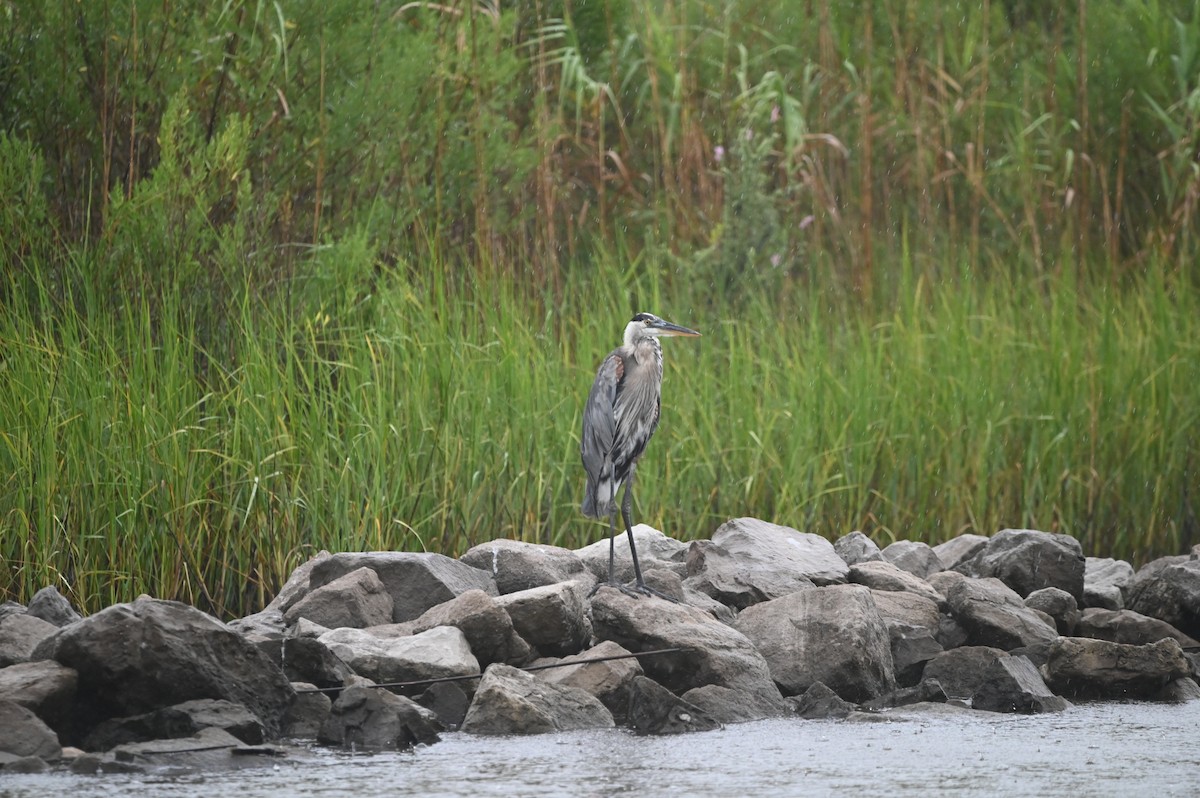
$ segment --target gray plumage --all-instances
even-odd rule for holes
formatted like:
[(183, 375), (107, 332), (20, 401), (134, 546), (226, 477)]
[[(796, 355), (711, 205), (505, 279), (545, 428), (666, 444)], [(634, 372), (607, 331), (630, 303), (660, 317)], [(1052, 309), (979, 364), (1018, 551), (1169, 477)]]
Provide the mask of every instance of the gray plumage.
[(635, 571), (637, 590), (650, 593), (642, 578), (631, 529), (632, 484), (637, 463), (659, 422), (663, 368), (660, 336), (699, 336), (698, 332), (670, 323), (650, 313), (639, 313), (626, 325), (623, 344), (605, 357), (599, 368), (584, 409), (581, 440), (581, 457), (587, 476), (582, 512), (589, 517), (610, 517), (610, 550), (609, 583), (614, 584), (613, 544), (617, 493), (624, 484), (625, 494), (622, 508)]

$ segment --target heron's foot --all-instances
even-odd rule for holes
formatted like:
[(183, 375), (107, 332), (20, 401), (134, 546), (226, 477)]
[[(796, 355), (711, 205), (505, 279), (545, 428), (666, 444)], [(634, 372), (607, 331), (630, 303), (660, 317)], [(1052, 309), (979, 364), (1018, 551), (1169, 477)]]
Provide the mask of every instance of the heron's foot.
[(597, 582), (588, 594), (589, 599), (593, 597), (601, 587), (611, 587), (625, 594), (634, 598), (639, 598), (651, 590), (643, 585), (644, 589), (633, 587), (614, 581)]
[(684, 603), (678, 599), (648, 586), (643, 582), (639, 582), (634, 589), (639, 593), (660, 598), (667, 601), (678, 604)]

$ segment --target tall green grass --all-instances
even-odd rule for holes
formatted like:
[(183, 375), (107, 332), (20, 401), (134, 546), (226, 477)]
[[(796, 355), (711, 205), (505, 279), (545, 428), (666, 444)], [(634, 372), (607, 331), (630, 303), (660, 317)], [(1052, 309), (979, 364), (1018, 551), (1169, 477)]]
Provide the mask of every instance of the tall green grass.
[[(869, 303), (814, 284), (748, 302), (734, 315), (708, 305), (706, 288), (652, 262), (623, 267), (609, 259), (596, 271), (572, 276), (559, 305), (502, 275), (484, 277), (429, 267), (388, 269), (370, 296), (349, 295), (302, 313), (273, 302), (231, 308), (229, 349), (205, 352), (177, 296), (130, 303), (121, 315), (93, 309), (87, 296), (56, 308), (50, 292), (14, 293), (21, 303), (0, 319), (0, 581), (0, 592), (22, 600), (51, 583), (89, 610), (144, 592), (187, 600), (228, 616), (261, 606), (296, 565), (318, 550), (405, 549), (455, 553), (498, 536), (577, 547), (605, 533), (576, 512), (583, 480), (577, 452), (580, 409), (599, 359), (616, 344), (633, 305), (703, 330), (703, 339), (667, 341), (662, 425), (639, 471), (637, 518), (681, 538), (707, 537), (727, 517), (751, 515), (833, 537), (861, 528), (882, 543), (901, 538), (937, 542), (962, 532), (991, 533), (1004, 526), (1029, 526), (1077, 535), (1088, 553), (1143, 559), (1195, 541), (1194, 463), (1200, 451), (1200, 297), (1156, 271), (1119, 291), (1106, 284), (1011, 284), (963, 273), (936, 285), (901, 275), (888, 298)], [(369, 257), (343, 249), (329, 257)]]

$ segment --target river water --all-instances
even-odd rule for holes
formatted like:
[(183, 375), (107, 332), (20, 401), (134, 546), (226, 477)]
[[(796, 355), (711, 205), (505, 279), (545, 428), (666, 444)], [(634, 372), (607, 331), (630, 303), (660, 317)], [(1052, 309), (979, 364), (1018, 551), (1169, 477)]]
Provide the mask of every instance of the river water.
[(1200, 796), (1200, 700), (1189, 704), (1111, 703), (1079, 705), (1063, 713), (1037, 716), (1004, 715), (942, 707), (904, 709), (841, 721), (781, 719), (729, 726), (720, 731), (659, 738), (640, 738), (624, 730), (577, 732), (527, 737), (489, 738), (447, 733), (438, 744), (399, 754), (352, 754), (316, 749), (297, 759), (259, 769), (174, 778), (120, 775), (80, 776), (61, 774), (0, 775), (0, 798), (120, 796), (222, 796), (226, 798), (425, 796), (464, 798), (540, 796), (795, 796), (799, 795), (908, 796), (956, 795), (1055, 796)]

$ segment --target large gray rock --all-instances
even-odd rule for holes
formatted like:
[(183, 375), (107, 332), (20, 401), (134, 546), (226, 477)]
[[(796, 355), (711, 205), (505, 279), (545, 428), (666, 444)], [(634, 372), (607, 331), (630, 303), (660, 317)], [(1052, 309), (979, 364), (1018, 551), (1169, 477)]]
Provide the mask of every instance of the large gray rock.
[(720, 729), (720, 723), (711, 717), (708, 713), (674, 694), (656, 682), (644, 676), (636, 676), (632, 683), (629, 713), (631, 725), (639, 735), (663, 735)]
[(928, 544), (918, 541), (901, 540), (893, 542), (883, 549), (881, 553), (884, 560), (913, 575), (923, 580), (935, 573), (945, 570), (939, 557)]
[(267, 736), (259, 720), (242, 705), (219, 699), (199, 699), (129, 717), (108, 719), (97, 726), (85, 737), (82, 748), (92, 751), (105, 751), (127, 743), (190, 737), (207, 728), (220, 728), (244, 743), (255, 745), (263, 743)]
[(843, 699), (829, 687), (820, 682), (815, 682), (800, 696), (788, 698), (788, 702), (794, 706), (796, 714), (805, 719), (838, 719), (847, 717), (857, 709), (856, 705)]
[(532, 734), (614, 726), (612, 715), (595, 696), (583, 689), (550, 683), (507, 665), (496, 664), (489, 667), (482, 678), (462, 726), (463, 732), (486, 735), (511, 734)]
[(744, 691), (769, 701), (782, 701), (763, 656), (742, 633), (719, 621), (700, 609), (648, 597), (634, 598), (609, 587), (602, 587), (591, 601), (594, 634), (598, 640), (610, 640), (635, 653), (676, 647), (683, 650), (642, 657), (640, 663), (646, 674), (656, 681), (679, 694), (696, 687), (713, 684)]
[(349, 682), (353, 674), (353, 670), (318, 639), (305, 637), (289, 637), (284, 639), (259, 641), (254, 644), (269, 658), (282, 669), (289, 681), (309, 683), (320, 688), (340, 688)]
[(1119, 610), (1125, 607), (1125, 594), (1132, 583), (1134, 576), (1134, 570), (1128, 562), (1111, 558), (1086, 557), (1085, 576), (1082, 607), (1097, 607), (1109, 610)]
[(440, 554), (401, 552), (370, 552), (366, 553), (338, 553), (315, 563), (311, 571), (310, 586), (314, 590), (360, 568), (367, 567), (377, 574), (393, 601), (392, 622), (401, 622), (415, 619), (427, 610), (472, 589), (480, 589), (492, 596), (497, 595), (495, 580), (486, 572)]
[(1065, 591), (1054, 587), (1047, 587), (1030, 593), (1024, 600), (1025, 606), (1045, 613), (1052, 619), (1059, 634), (1069, 636), (1073, 634), (1079, 618), (1078, 606), (1075, 598)]
[(261, 747), (248, 747), (224, 730), (210, 727), (203, 729), (191, 737), (155, 740), (122, 744), (104, 754), (84, 754), (75, 758), (71, 767), (72, 772), (79, 774), (114, 773), (156, 773), (169, 772), (174, 776), (205, 774), (215, 771), (271, 766), (273, 757), (238, 755), (262, 752)]
[(1053, 640), (1058, 636), (1056, 630), (1037, 615), (1035, 610), (1025, 607), (1020, 596), (997, 578), (962, 579), (949, 586), (947, 600), (954, 617), (968, 634), (968, 642), (972, 645), (994, 646), (1006, 650)]
[(982, 684), (986, 673), (994, 660), (1009, 656), (1007, 652), (997, 648), (985, 646), (966, 646), (946, 651), (936, 656), (926, 663), (924, 670), (924, 678), (938, 681), (947, 695), (952, 698), (970, 698)]
[(605, 659), (633, 653), (611, 641), (605, 641), (576, 655), (563, 658), (556, 663), (540, 662), (536, 664), (557, 664), (561, 666), (535, 671), (535, 677), (554, 684), (584, 689), (601, 701), (613, 716), (615, 723), (627, 722), (629, 702), (633, 680), (636, 676), (644, 674), (637, 658)]
[(935, 546), (933, 548), (945, 570), (951, 570), (960, 564), (974, 557), (987, 545), (988, 537), (976, 534), (965, 533)]
[(1200, 647), (1200, 642), (1176, 629), (1166, 622), (1129, 610), (1108, 610), (1096, 608), (1088, 608), (1081, 613), (1077, 631), (1079, 637), (1093, 638), (1134, 645), (1142, 645), (1155, 642), (1164, 638), (1175, 638), (1183, 647), (1192, 648)]
[[(916, 593), (872, 589), (872, 596), (888, 630), (896, 681), (899, 686), (913, 686), (921, 680), (925, 662), (943, 651), (940, 641), (942, 616), (936, 603), (931, 599)], [(942, 597), (931, 589), (931, 593), (940, 601)], [(901, 572), (910, 578), (917, 579), (905, 572)], [(895, 568), (889, 564), (883, 563), (890, 568)], [(880, 565), (875, 562), (867, 565)]]
[(925, 580), (890, 562), (884, 561), (872, 561), (849, 566), (849, 579), (851, 583), (861, 584), (878, 591), (906, 592), (925, 598), (940, 607), (946, 603), (944, 597)]
[(729, 724), (755, 721), (787, 714), (787, 704), (763, 700), (758, 696), (716, 685), (707, 685), (686, 691), (682, 697), (684, 701), (698, 708), (714, 721), (720, 724)]
[(740, 610), (755, 604), (815, 586), (813, 582), (801, 574), (783, 569), (763, 569), (760, 564), (743, 557), (734, 555), (710, 540), (693, 541), (688, 552), (687, 562), (688, 576), (684, 583), (685, 589), (694, 591), (732, 608)]
[(504, 594), (495, 601), (509, 616), (513, 628), (529, 645), (544, 656), (565, 656), (579, 652), (588, 644), (592, 633), (591, 622), (588, 616), (584, 582), (563, 582)]
[(6, 667), (13, 664), (28, 661), (39, 644), (58, 630), (55, 625), (26, 613), (10, 613), (0, 619), (0, 667)]
[(1070, 704), (1062, 698), (1052, 693), (1031, 661), (1023, 656), (1008, 656), (995, 659), (983, 674), (981, 683), (971, 698), (972, 708), (996, 712), (1035, 713), (1059, 712), (1069, 708)]
[(1200, 637), (1200, 560), (1173, 560), (1162, 558), (1146, 565), (1137, 573), (1131, 586), (1126, 606), (1135, 611), (1164, 621), (1193, 637)]
[(1167, 684), (1173, 680), (1189, 676), (1189, 668), (1178, 641), (1168, 638), (1146, 645), (1136, 646), (1101, 640), (1063, 637), (1052, 643), (1045, 669), (1048, 683), (1055, 692), (1070, 697), (1097, 698), (1152, 698)]
[(0, 670), (0, 699), (10, 700), (31, 710), (57, 733), (63, 735), (69, 730), (79, 675), (75, 671), (52, 660), (42, 660), (33, 662), (19, 663)]
[(359, 750), (405, 750), (417, 744), (431, 744), (438, 741), (442, 726), (433, 713), (408, 698), (380, 689), (363, 686), (354, 686), (342, 691), (317, 735), (318, 742)]
[(992, 536), (976, 556), (958, 565), (955, 569), (969, 576), (998, 578), (1023, 597), (1043, 587), (1057, 587), (1071, 594), (1078, 602), (1082, 601), (1084, 580), (1085, 560), (1079, 542), (1071, 536), (1024, 529), (1005, 529)]
[(573, 551), (561, 547), (504, 539), (499, 539), (474, 546), (459, 558), (461, 562), (492, 574), (501, 595), (517, 592), (585, 577), (588, 572), (579, 556)]
[[(680, 542), (645, 524), (636, 524), (632, 530), (642, 572), (658, 568), (674, 571), (681, 576), (687, 575), (685, 561), (687, 544)], [(597, 580), (607, 581), (610, 551), (609, 537), (605, 537), (574, 552)], [(615, 579), (622, 584), (634, 580), (633, 565), (626, 532), (622, 531), (614, 537), (613, 542)]]
[(755, 578), (767, 580), (787, 574), (798, 574), (818, 585), (841, 584), (847, 581), (848, 567), (828, 540), (820, 536), (752, 518), (736, 518), (723, 524), (712, 534), (712, 542), (732, 555), (754, 567)]
[(276, 733), (294, 693), (282, 671), (253, 645), (213, 617), (177, 602), (141, 598), (131, 603), (115, 605), (66, 627), (42, 643), (35, 654), (56, 660), (78, 672), (77, 715), (80, 733), (106, 718), (139, 714), (193, 699), (219, 698), (243, 705), (259, 718), (272, 736)]
[[(232, 620), (228, 623), (229, 628), (240, 634), (248, 640), (256, 643), (266, 640), (277, 641), (290, 633), (293, 637), (295, 633), (295, 627), (289, 632), (282, 612), (274, 609), (265, 609), (259, 612), (240, 618)], [(301, 618), (298, 624), (311, 624), (307, 619)]]
[(834, 550), (849, 567), (861, 563), (882, 561), (883, 557), (877, 544), (869, 537), (860, 531), (854, 531), (843, 536), (834, 542)]
[(450, 677), (470, 677), (479, 673), (479, 665), (463, 632), (456, 627), (440, 626), (419, 634), (393, 638), (378, 637), (365, 630), (346, 628), (331, 630), (317, 639), (359, 675), (381, 684), (412, 682)]
[(460, 629), (466, 638), (481, 668), (496, 662), (520, 664), (530, 659), (531, 651), (527, 642), (515, 631), (513, 621), (505, 608), (498, 603), (497, 599), (480, 590), (470, 590), (453, 599), (428, 610), (413, 622), (413, 632), (418, 634), (440, 626), (452, 626)]
[(61, 747), (55, 733), (29, 709), (12, 701), (0, 699), (0, 755), (6, 754), (16, 757), (37, 757), (46, 761), (56, 761), (61, 755)]
[(328, 628), (361, 628), (390, 623), (393, 616), (393, 600), (377, 574), (368, 567), (362, 567), (312, 590), (290, 607), (283, 615), (289, 627), (304, 618)]
[(264, 608), (264, 612), (277, 613), (280, 618), (293, 605), (309, 592), (312, 572), (317, 565), (329, 559), (332, 555), (326, 550), (322, 550), (294, 569), (277, 594)]
[(285, 716), (282, 732), (283, 737), (302, 739), (316, 739), (322, 727), (331, 714), (332, 700), (329, 694), (319, 691), (316, 685), (304, 682), (292, 682), (297, 695)]
[(81, 619), (81, 616), (64, 596), (53, 586), (48, 586), (38, 590), (28, 604), (27, 614), (45, 621), (59, 628), (69, 625)]
[(785, 695), (799, 695), (816, 682), (823, 682), (847, 700), (858, 702), (890, 692), (896, 687), (888, 630), (869, 589), (858, 585), (833, 585), (799, 592), (750, 607), (740, 614), (734, 626), (760, 650), (769, 665), (771, 675)]

